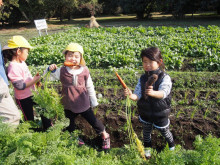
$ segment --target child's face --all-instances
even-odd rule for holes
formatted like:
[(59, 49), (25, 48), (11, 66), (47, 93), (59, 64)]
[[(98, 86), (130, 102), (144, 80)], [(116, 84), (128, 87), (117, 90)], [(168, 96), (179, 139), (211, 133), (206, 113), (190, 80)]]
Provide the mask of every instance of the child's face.
[(25, 48), (21, 48), (23, 49), (19, 49), (17, 50), (17, 54), (18, 56), (20, 61), (26, 61), (27, 57), (28, 57), (29, 49)]
[(150, 60), (149, 58), (145, 57), (143, 57), (142, 61), (143, 67), (145, 71), (152, 71), (157, 69), (161, 66), (160, 65), (158, 62)]
[(81, 58), (81, 54), (78, 52), (74, 52), (68, 51), (65, 57), (66, 61), (68, 61), (74, 63), (75, 65), (79, 65), (80, 63)]

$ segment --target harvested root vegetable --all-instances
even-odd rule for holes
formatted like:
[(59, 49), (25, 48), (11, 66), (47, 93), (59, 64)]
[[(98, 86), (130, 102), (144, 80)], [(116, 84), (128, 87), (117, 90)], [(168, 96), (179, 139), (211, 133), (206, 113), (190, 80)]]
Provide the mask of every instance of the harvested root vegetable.
[[(40, 80), (36, 82), (36, 86), (39, 87), (43, 86), (42, 85)], [(36, 76), (39, 76), (39, 72), (38, 73), (37, 71)]]
[(121, 77), (120, 77), (116, 71), (115, 72), (115, 73), (118, 78), (118, 79), (125, 90), (127, 88), (126, 84), (124, 82)]
[(153, 75), (149, 77), (148, 81), (147, 81), (145, 86), (146, 86), (147, 89), (150, 85), (151, 86), (157, 81), (158, 77), (156, 74), (153, 74)]
[[(151, 86), (157, 81), (158, 77), (156, 74), (154, 74), (148, 78), (148, 80), (145, 85), (145, 89), (148, 89), (149, 86)], [(144, 96), (145, 100), (149, 97), (147, 95)]]
[(65, 61), (64, 64), (64, 66), (69, 66), (67, 67), (74, 66), (75, 66), (75, 64), (71, 62), (67, 61)]

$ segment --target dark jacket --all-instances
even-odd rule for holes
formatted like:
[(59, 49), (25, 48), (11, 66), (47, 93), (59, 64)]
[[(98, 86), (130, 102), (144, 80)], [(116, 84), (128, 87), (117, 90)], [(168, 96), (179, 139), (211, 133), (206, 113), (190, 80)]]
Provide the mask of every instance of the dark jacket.
[(147, 72), (141, 76), (140, 80), (141, 84), (142, 97), (137, 102), (139, 114), (142, 120), (143, 119), (145, 121), (158, 124), (158, 126), (164, 126), (164, 124), (167, 124), (168, 120), (168, 116), (170, 112), (171, 96), (171, 94), (170, 94), (164, 99), (159, 99), (148, 96), (146, 100), (145, 100), (144, 96), (145, 90), (145, 85), (148, 79), (152, 74), (156, 74), (158, 75), (158, 79), (157, 80), (153, 85), (153, 90), (158, 90), (160, 83), (161, 85), (162, 80), (166, 74), (166, 73), (159, 69), (155, 71), (153, 71)]

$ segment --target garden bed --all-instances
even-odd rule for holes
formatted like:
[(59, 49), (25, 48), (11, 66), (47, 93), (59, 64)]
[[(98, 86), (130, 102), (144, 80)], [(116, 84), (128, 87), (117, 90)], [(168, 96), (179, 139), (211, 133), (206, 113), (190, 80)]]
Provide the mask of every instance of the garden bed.
[[(186, 149), (193, 149), (193, 143), (197, 134), (205, 137), (210, 134), (216, 137), (220, 138), (220, 112), (219, 110), (220, 100), (219, 88), (220, 74), (216, 73), (208, 73), (204, 72), (199, 73), (191, 72), (170, 72), (173, 82), (172, 99), (172, 107), (170, 117), (171, 124), (170, 129), (174, 136), (175, 143), (180, 145)], [(109, 70), (96, 70), (91, 70), (91, 71), (97, 95), (102, 95), (102, 97), (98, 99), (99, 105), (93, 109), (98, 119), (102, 121), (106, 127), (107, 132), (109, 132), (111, 137), (111, 147), (122, 147), (126, 144), (129, 144), (129, 140), (126, 127), (125, 106), (125, 102), (126, 98), (122, 89), (115, 75)], [(101, 140), (99, 136), (98, 137), (92, 128), (80, 115), (77, 120), (77, 126), (82, 132), (82, 137), (88, 145), (98, 148), (100, 147)], [(132, 101), (132, 108), (133, 114), (132, 121), (133, 127), (139, 138), (143, 141), (142, 128), (142, 124), (139, 122), (136, 102)], [(153, 148), (157, 148), (159, 151), (165, 147), (166, 143), (159, 131), (153, 129), (152, 140)], [(130, 78), (133, 76), (125, 71), (120, 70), (119, 74), (123, 76), (128, 86), (135, 86), (137, 79), (133, 82)], [(61, 86), (57, 84), (55, 89), (61, 90)], [(132, 71), (139, 75), (142, 71)], [(100, 79), (99, 75), (104, 76)], [(100, 86), (101, 83), (104, 86)], [(197, 84), (197, 80), (199, 80)]]

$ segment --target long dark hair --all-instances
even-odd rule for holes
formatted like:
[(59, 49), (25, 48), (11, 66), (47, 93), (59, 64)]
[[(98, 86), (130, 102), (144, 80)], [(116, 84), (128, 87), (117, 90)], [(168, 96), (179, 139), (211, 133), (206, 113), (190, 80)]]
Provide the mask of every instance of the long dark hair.
[[(162, 55), (160, 49), (156, 47), (148, 47), (150, 48), (143, 49), (141, 52), (141, 57), (143, 61), (143, 57), (146, 57), (153, 61), (155, 61), (159, 63), (160, 64), (160, 68), (164, 71), (165, 70), (165, 66), (164, 64)], [(161, 61), (162, 59), (162, 63)]]
[(13, 48), (15, 49), (7, 49), (2, 51), (3, 57), (4, 58), (4, 62), (7, 63), (8, 61), (12, 61), (13, 56), (17, 56), (17, 50), (20, 49), (22, 52), (24, 48)]

